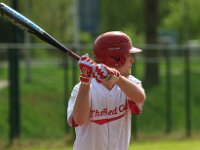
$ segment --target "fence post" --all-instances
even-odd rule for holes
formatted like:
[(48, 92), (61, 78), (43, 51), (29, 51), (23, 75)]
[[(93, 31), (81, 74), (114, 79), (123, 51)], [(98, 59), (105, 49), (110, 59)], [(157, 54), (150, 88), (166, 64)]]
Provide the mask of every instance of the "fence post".
[[(18, 57), (19, 53), (19, 49), (15, 49), (13, 48), (8, 50), (9, 64), (9, 121), (10, 125), (9, 134), (9, 144), (13, 144), (13, 142), (17, 142), (19, 140), (20, 132), (20, 114), (19, 89), (19, 76), (18, 78), (19, 72), (19, 61)], [(14, 43), (18, 43), (20, 38), (19, 39), (19, 34), (18, 30), (14, 25), (13, 27), (13, 37), (12, 42)], [(18, 5), (17, 0), (13, 0), (13, 8), (17, 10), (18, 9)]]
[(69, 82), (70, 77), (69, 76), (69, 65), (68, 60), (64, 55), (63, 60), (64, 78), (63, 77), (64, 83), (64, 118), (65, 116), (64, 121), (64, 128), (65, 136), (69, 130), (67, 127), (67, 114), (68, 100), (69, 96), (68, 98), (70, 92), (69, 91), (70, 88), (69, 87), (70, 83)]
[[(171, 95), (171, 60), (170, 56), (171, 54), (171, 50), (169, 49), (164, 50), (166, 51), (165, 55), (166, 53), (166, 134), (169, 134), (171, 132), (172, 118), (172, 105), (171, 100), (172, 102)], [(170, 48), (169, 47), (169, 46), (166, 45), (166, 47)]]
[(185, 111), (186, 115), (186, 135), (188, 138), (191, 134), (191, 105), (190, 101), (191, 103), (190, 94), (191, 94), (190, 89), (191, 82), (190, 81), (190, 55), (189, 48), (190, 47), (186, 46), (184, 51), (185, 53), (184, 52), (185, 60), (185, 105), (186, 113)]
[[(138, 138), (138, 128), (137, 123), (138, 125), (138, 120), (136, 115), (132, 115), (132, 130), (133, 138), (136, 139)], [(134, 65), (132, 67), (132, 72), (135, 77), (136, 75), (136, 62), (134, 62)]]

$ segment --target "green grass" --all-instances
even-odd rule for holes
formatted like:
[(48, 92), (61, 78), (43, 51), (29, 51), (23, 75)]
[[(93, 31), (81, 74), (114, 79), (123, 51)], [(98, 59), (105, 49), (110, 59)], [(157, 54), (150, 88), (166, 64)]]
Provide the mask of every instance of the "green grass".
[(130, 146), (129, 150), (187, 150), (192, 148), (192, 150), (199, 150), (200, 144), (199, 145), (199, 140), (172, 140), (174, 141), (170, 140), (163, 140), (165, 141), (160, 141), (146, 142), (132, 143)]
[[(198, 139), (186, 139), (180, 140), (174, 139), (176, 140), (165, 140), (147, 141), (135, 141), (130, 144), (129, 149), (130, 150), (186, 150), (190, 149), (195, 150), (199, 150), (200, 144)], [(67, 145), (61, 146), (33, 146), (28, 145), (24, 146), (15, 146), (11, 148), (6, 148), (6, 150), (72, 150), (72, 146)]]

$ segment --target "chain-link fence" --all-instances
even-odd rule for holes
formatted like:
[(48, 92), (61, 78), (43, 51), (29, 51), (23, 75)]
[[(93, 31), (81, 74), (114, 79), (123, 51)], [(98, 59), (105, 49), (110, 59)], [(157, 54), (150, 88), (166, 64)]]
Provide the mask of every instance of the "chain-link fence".
[[(0, 113), (1, 117), (0, 122), (0, 139), (9, 140), (11, 128), (16, 128), (11, 125), (12, 119), (16, 119), (11, 116), (12, 107), (19, 107), (19, 131), (21, 139), (56, 139), (73, 136), (73, 129), (66, 124), (66, 116), (67, 102), (74, 85), (78, 82), (79, 72), (77, 62), (65, 54), (44, 44), (0, 44)], [(187, 49), (182, 45), (172, 45), (168, 46), (158, 45), (140, 46), (144, 50), (143, 53), (136, 55), (136, 61), (132, 69), (133, 75), (142, 80), (147, 96), (142, 115), (138, 116), (133, 116), (133, 136), (140, 137), (164, 135), (168, 134), (182, 136), (195, 134), (200, 132), (199, 110), (200, 106), (199, 100), (200, 96), (198, 91), (200, 83), (199, 77), (200, 73), (199, 63), (200, 47), (187, 47)], [(10, 72), (8, 51), (19, 51), (19, 69), (18, 73), (19, 85), (19, 106), (11, 105), (10, 100), (12, 96), (10, 93)], [(159, 74), (160, 82), (156, 85), (150, 85), (145, 83), (144, 75), (146, 67), (146, 63), (153, 63), (158, 61), (159, 67)], [(91, 45), (80, 45), (79, 51), (69, 44), (65, 44), (80, 55), (91, 51)], [(145, 57), (145, 52), (151, 52), (152, 48), (159, 50), (159, 58), (149, 58)]]

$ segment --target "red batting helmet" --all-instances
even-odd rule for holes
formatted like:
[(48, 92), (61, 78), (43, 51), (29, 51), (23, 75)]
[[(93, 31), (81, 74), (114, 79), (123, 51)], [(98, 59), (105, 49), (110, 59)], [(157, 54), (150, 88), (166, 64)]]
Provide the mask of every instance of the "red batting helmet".
[(98, 63), (102, 63), (111, 67), (118, 67), (122, 66), (125, 62), (126, 60), (124, 55), (128, 53), (138, 53), (142, 51), (143, 50), (133, 47), (132, 42), (129, 36), (126, 34), (120, 31), (110, 31), (112, 32), (107, 32), (102, 34), (95, 40), (93, 49), (94, 51), (94, 57), (96, 62)]

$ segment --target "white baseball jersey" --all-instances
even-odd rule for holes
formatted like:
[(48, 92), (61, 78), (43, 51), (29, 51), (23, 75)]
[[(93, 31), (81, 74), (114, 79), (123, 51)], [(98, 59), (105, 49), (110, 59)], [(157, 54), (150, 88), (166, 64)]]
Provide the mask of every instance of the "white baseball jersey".
[[(110, 91), (101, 84), (97, 83), (95, 79), (92, 79), (90, 86), (90, 96), (89, 94), (90, 100), (90, 115), (88, 120), (86, 124), (78, 126), (74, 123), (72, 115), (73, 108), (77, 94), (79, 89), (80, 83), (75, 86), (71, 94), (68, 104), (68, 108), (67, 113), (68, 113), (67, 120), (70, 126), (75, 127), (76, 139), (74, 145), (74, 150), (128, 150), (128, 146), (130, 141), (131, 127), (131, 112), (137, 114), (141, 113), (142, 109), (143, 103), (136, 104), (129, 100), (119, 87), (116, 84)], [(134, 77), (130, 75), (128, 79), (137, 84), (141, 85), (140, 81)]]

